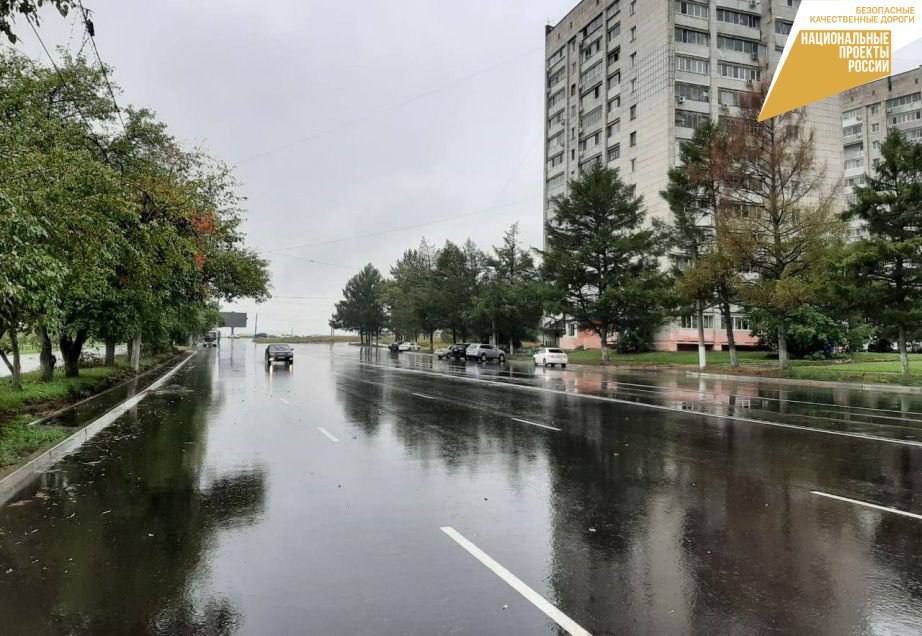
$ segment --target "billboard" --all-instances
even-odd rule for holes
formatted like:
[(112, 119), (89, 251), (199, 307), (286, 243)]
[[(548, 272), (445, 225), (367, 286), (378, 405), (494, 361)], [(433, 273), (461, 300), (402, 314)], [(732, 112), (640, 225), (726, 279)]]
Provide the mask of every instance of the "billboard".
[(223, 327), (242, 328), (247, 326), (247, 314), (242, 312), (220, 312), (221, 321), (219, 326)]

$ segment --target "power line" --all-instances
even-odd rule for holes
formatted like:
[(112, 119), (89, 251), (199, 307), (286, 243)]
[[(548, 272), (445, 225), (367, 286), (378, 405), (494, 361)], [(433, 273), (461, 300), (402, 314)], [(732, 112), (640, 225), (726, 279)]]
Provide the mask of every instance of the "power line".
[(403, 226), (391, 229), (361, 234), (354, 234), (322, 241), (299, 244), (263, 251), (268, 254), (283, 252), (289, 250), (328, 245), (365, 238), (374, 237), (405, 231), (484, 214), (499, 209), (515, 206), (525, 202), (530, 202), (532, 199), (521, 199), (514, 201), (497, 205), (463, 214), (444, 217), (421, 223)]
[(78, 6), (82, 14), (85, 32), (88, 37), (100, 66), (101, 71), (115, 110), (124, 132), (127, 134), (127, 129), (112, 86), (107, 73), (105, 65), (101, 57), (95, 41), (95, 28), (93, 23), (90, 18), (90, 12), (82, 5), (82, 0), (78, 0)]
[(333, 127), (312, 133), (272, 148), (249, 155), (237, 161), (237, 165), (270, 155), (302, 144), (326, 135), (341, 132), (343, 128), (365, 122), (377, 116), (402, 107), (424, 98), (443, 92), (452, 88), (460, 82), (468, 80), (532, 54), (537, 51), (543, 51), (544, 47), (535, 47), (528, 50), (462, 76), (454, 78), (451, 82), (440, 85), (410, 96), (404, 99), (381, 107), (351, 120), (341, 121)]

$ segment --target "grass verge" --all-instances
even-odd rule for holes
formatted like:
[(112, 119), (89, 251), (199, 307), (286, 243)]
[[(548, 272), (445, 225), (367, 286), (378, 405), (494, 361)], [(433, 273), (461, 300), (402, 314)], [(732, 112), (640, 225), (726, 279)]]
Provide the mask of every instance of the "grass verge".
[[(0, 470), (24, 460), (40, 449), (49, 447), (69, 434), (73, 429), (39, 425), (29, 426), (30, 422), (43, 415), (98, 393), (134, 375), (125, 356), (117, 357), (115, 367), (95, 367), (81, 369), (78, 378), (66, 378), (62, 369), (57, 369), (52, 382), (42, 382), (38, 371), (23, 374), (23, 388), (20, 392), (13, 388), (9, 378), (0, 378)], [(174, 352), (142, 358), (141, 371), (162, 363), (173, 357)]]
[[(798, 379), (875, 384), (906, 384), (901, 373), (898, 353), (856, 353), (846, 360), (792, 360), (790, 368), (784, 372), (777, 368), (777, 356), (771, 352), (748, 351), (738, 351), (740, 367), (736, 369), (729, 366), (729, 352), (709, 352), (706, 371), (716, 373), (728, 373), (766, 377), (782, 377)], [(682, 351), (678, 352), (652, 352), (636, 354), (610, 354), (610, 361), (613, 366), (632, 366), (673, 367), (697, 369), (697, 351)], [(601, 365), (600, 351), (569, 351), (570, 364)], [(922, 385), (922, 354), (910, 354), (910, 385)]]

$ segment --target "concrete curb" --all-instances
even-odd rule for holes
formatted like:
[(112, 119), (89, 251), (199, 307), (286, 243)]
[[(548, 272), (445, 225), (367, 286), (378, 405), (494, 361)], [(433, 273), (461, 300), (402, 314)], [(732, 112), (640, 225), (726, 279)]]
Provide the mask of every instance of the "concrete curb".
[(135, 395), (123, 401), (95, 420), (84, 426), (54, 446), (41, 453), (10, 473), (0, 480), (0, 506), (5, 505), (9, 500), (13, 496), (34, 477), (77, 449), (87, 441), (112, 424), (128, 410), (134, 407), (152, 392), (161, 386), (195, 356), (196, 352), (192, 352), (149, 386)]

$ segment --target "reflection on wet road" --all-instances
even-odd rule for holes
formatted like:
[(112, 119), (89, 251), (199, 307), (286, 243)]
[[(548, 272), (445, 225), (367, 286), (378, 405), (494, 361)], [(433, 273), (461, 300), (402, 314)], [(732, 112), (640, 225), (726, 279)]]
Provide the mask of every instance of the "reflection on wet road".
[(0, 633), (142, 633), (523, 634), (586, 630), (592, 633), (912, 633), (922, 625), (922, 502), (918, 495), (922, 452), (922, 396), (778, 387), (749, 381), (701, 380), (684, 375), (461, 364), (344, 346), (298, 346), (294, 368), (263, 368), (260, 348), (242, 339), (199, 354), (158, 391), (0, 508)]

